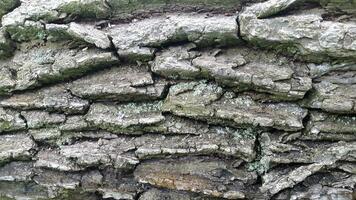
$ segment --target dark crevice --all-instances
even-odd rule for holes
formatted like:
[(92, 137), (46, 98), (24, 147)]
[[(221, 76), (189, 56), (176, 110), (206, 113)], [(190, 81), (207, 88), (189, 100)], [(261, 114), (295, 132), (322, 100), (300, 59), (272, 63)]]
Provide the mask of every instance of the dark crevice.
[(241, 32), (241, 27), (239, 14), (238, 13), (236, 18), (237, 28), (237, 36), (244, 44), (249, 43), (242, 37)]
[(118, 60), (120, 60), (120, 55), (119, 55), (114, 43), (113, 44), (113, 39), (111, 35), (107, 35), (108, 38), (110, 42), (110, 46), (109, 50), (113, 53)]
[(139, 200), (141, 197), (145, 192), (146, 191), (139, 191), (135, 197), (134, 196), (134, 200)]
[(163, 100), (167, 98), (169, 94), (169, 92), (171, 85), (169, 82), (164, 88), (162, 94), (159, 99)]
[(28, 123), (26, 118), (22, 115), (20, 111), (19, 112), (19, 116), (25, 123), (26, 131), (28, 128)]
[(306, 129), (309, 122), (311, 118), (311, 114), (309, 110), (307, 110), (307, 115), (303, 118), (302, 123), (304, 128), (300, 130), (302, 133), (305, 132)]

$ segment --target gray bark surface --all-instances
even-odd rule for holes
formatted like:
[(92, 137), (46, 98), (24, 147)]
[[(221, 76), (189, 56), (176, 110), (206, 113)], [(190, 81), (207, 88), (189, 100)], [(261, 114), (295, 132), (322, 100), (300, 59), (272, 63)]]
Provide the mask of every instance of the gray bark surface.
[(130, 1), (119, 0), (0, 0), (0, 200), (218, 200), (235, 199), (258, 200), (356, 200), (356, 1), (324, 0), (181, 0)]

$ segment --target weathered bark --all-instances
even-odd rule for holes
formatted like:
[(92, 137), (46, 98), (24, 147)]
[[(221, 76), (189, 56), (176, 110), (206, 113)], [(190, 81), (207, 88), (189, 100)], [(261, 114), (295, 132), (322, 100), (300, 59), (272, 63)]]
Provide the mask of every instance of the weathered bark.
[(228, 0), (223, 2), (216, 0), (157, 0), (153, 1), (91, 0), (1, 0), (0, 5), (0, 171), (0, 200), (99, 200), (103, 199), (148, 200), (215, 200), (219, 199), (292, 200), (313, 199), (354, 200), (356, 196), (356, 27), (355, 21), (356, 7), (354, 1), (322, 0)]

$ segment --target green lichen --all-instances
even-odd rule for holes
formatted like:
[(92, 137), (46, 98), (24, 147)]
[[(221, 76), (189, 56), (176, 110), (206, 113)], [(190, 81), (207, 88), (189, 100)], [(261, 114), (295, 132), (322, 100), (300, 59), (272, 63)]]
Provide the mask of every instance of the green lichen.
[(239, 44), (241, 44), (242, 41), (236, 36), (233, 35), (235, 34), (228, 33), (214, 32), (210, 32), (212, 33), (205, 34), (201, 39), (196, 42), (197, 46), (201, 48), (205, 47), (214, 46), (224, 47), (229, 46), (235, 46)]
[(121, 60), (125, 62), (132, 63), (137, 63), (137, 61), (144, 62), (146, 62), (145, 63), (153, 60), (154, 58), (154, 52), (152, 49), (151, 53), (124, 53), (118, 52), (120, 59)]
[(262, 174), (264, 174), (269, 168), (269, 162), (265, 159), (267, 158), (263, 158), (254, 162), (248, 163), (247, 166), (248, 171), (254, 171), (261, 175)]
[(84, 3), (80, 1), (74, 1), (61, 6), (58, 10), (61, 12), (66, 13), (72, 16), (77, 16), (81, 18), (93, 18), (98, 19), (109, 18), (111, 14), (108, 6), (103, 3), (105, 1), (94, 1), (90, 3)]
[(170, 87), (169, 91), (170, 93), (170, 95), (177, 95), (184, 92), (191, 91), (195, 88), (194, 87), (199, 83), (197, 82), (185, 82), (187, 83), (182, 83), (174, 85), (175, 86)]
[(13, 198), (8, 197), (4, 196), (1, 196), (0, 194), (0, 200), (16, 200)]
[(29, 20), (38, 21), (50, 22), (54, 22), (54, 21), (58, 20), (58, 17), (55, 11), (55, 13), (48, 11), (50, 12), (46, 12), (36, 13), (34, 14), (29, 17)]
[(130, 103), (122, 105), (119, 108), (120, 112), (130, 114), (138, 114), (150, 112), (157, 112), (161, 111), (162, 103), (161, 101), (156, 101), (158, 102), (148, 103)]
[(6, 30), (10, 35), (11, 39), (18, 42), (26, 42), (34, 40), (43, 40), (45, 39), (47, 35), (46, 31), (42, 28), (34, 26), (9, 26), (5, 28), (7, 29)]
[[(267, 172), (270, 167), (270, 160), (268, 156), (266, 156), (263, 150), (264, 147), (259, 145), (255, 147), (258, 149), (256, 149), (257, 155), (254, 161), (247, 164), (247, 170), (250, 171), (254, 171), (261, 175)], [(257, 137), (259, 137), (258, 135)]]
[(2, 31), (4, 31), (1, 27), (0, 30), (0, 59), (5, 59), (12, 56), (15, 49), (15, 46), (8, 37), (9, 36)]
[(0, 133), (2, 131), (6, 131), (11, 130), (13, 124), (11, 122), (7, 121), (0, 121)]
[(54, 30), (52, 29), (48, 31), (47, 32), (48, 35), (47, 40), (53, 42), (65, 41), (69, 41), (73, 40), (73, 37), (69, 34), (68, 33), (66, 30), (60, 29), (56, 29)]
[(0, 3), (0, 20), (1, 22), (1, 17), (16, 7), (20, 4), (20, 1), (18, 0), (1, 0)]
[(14, 49), (13, 47), (7, 48), (4, 47), (0, 45), (0, 60), (8, 58), (12, 56), (13, 56), (13, 49)]
[[(91, 127), (97, 127), (104, 130), (110, 131), (114, 133), (135, 133), (140, 134), (145, 131), (152, 132), (155, 130), (162, 130), (162, 127), (160, 127), (161, 121), (155, 123), (151, 122), (147, 124), (142, 124), (140, 120), (145, 117), (154, 115), (155, 116), (160, 117), (161, 113), (162, 101), (154, 101), (156, 102), (144, 103), (130, 103), (119, 105), (116, 107), (109, 106), (99, 104), (95, 109), (87, 115), (87, 119)], [(97, 114), (101, 114), (102, 113), (106, 113), (110, 119), (110, 117), (114, 118), (119, 116), (123, 120), (118, 122), (112, 121), (103, 121), (97, 122), (95, 119)], [(128, 121), (128, 124), (123, 123)], [(134, 123), (131, 123), (133, 119)]]
[(238, 140), (243, 139), (256, 139), (257, 133), (258, 132), (251, 127), (249, 127), (245, 129), (239, 129), (233, 132), (234, 139)]

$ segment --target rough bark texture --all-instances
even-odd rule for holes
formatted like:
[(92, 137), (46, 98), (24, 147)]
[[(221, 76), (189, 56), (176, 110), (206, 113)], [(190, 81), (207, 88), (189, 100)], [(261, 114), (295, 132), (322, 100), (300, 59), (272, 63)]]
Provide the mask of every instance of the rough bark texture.
[(0, 0), (0, 200), (122, 200), (215, 200), (219, 199), (284, 200), (356, 200), (356, 0), (348, 0), (140, 0)]

